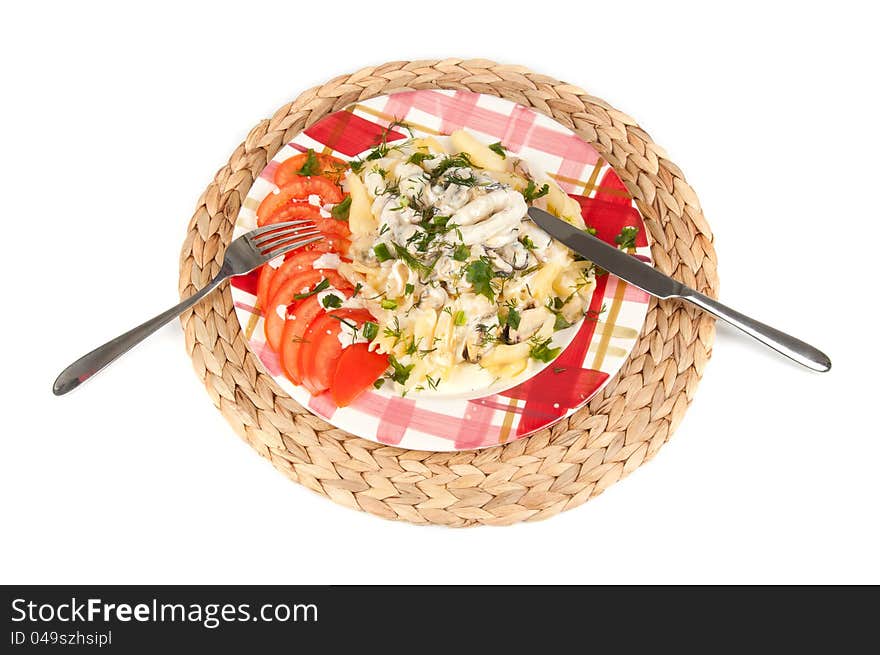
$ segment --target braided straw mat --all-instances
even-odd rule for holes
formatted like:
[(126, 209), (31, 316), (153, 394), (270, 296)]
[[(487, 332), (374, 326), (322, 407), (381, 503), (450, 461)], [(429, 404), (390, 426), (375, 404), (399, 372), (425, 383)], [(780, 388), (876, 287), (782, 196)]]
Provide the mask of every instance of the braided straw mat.
[[(390, 519), (451, 526), (496, 525), (543, 519), (586, 502), (653, 457), (677, 427), (691, 401), (712, 349), (714, 320), (679, 302), (651, 300), (641, 337), (618, 375), (584, 408), (533, 436), (483, 450), (437, 453), (405, 450), (356, 438), (311, 414), (282, 392), (248, 349), (235, 314), (228, 284), (182, 317), (187, 351), (212, 400), (242, 438), (289, 478), (343, 505)], [(286, 142), (327, 114), (376, 95), (427, 88), (460, 89), (499, 96), (543, 112), (587, 140), (613, 166), (636, 200), (653, 239), (652, 253), (656, 267), (714, 298), (718, 284), (712, 235), (695, 194), (680, 171), (633, 119), (574, 86), (514, 65), (501, 65), (486, 60), (398, 61), (344, 75), (305, 92), (252, 129), (199, 199), (181, 253), (179, 292), (186, 298), (217, 274), (243, 199), (263, 167)]]

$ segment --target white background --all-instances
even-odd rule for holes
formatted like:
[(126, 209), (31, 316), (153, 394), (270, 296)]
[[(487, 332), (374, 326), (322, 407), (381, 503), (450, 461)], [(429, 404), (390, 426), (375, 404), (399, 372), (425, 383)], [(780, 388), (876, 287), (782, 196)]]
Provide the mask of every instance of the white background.
[[(468, 2), (465, 15), (432, 9), (437, 3), (276, 3), (153, 3), (136, 10), (122, 3), (6, 3), (1, 11), (0, 182), (3, 190), (2, 451), (0, 455), (0, 583), (536, 583), (879, 582), (876, 298), (878, 131), (876, 20), (852, 2), (737, 5), (728, 9), (660, 3), (542, 3), (527, 10), (512, 2)], [(49, 393), (54, 377), (70, 360), (176, 301), (179, 249), (197, 197), (254, 124), (308, 87), (372, 63), (446, 56), (483, 57), (523, 65), (582, 86), (635, 117), (689, 177), (715, 232), (724, 301), (824, 348), (835, 362), (831, 374), (810, 374), (722, 327), (696, 399), (678, 431), (652, 462), (586, 505), (541, 523), (463, 530), (412, 527), (344, 509), (288, 481), (233, 434), (191, 370), (178, 323), (173, 324), (78, 392), (58, 400)]]

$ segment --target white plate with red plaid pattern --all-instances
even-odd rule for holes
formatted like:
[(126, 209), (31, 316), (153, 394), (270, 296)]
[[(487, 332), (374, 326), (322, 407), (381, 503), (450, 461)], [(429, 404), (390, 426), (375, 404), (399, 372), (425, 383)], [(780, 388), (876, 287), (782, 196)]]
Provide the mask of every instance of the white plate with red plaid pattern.
[[(281, 371), (278, 354), (265, 343), (262, 310), (256, 306), (256, 274), (233, 279), (232, 292), (237, 315), (248, 343), (268, 373), (293, 398), (321, 418), (350, 433), (375, 442), (417, 450), (452, 451), (488, 447), (524, 437), (573, 413), (597, 393), (620, 368), (638, 339), (647, 313), (648, 295), (607, 274), (598, 276), (588, 314), (565, 349), (550, 365), (509, 389), (469, 398), (429, 395), (399, 396), (389, 385), (366, 391), (347, 407), (337, 408), (328, 392), (313, 397), (304, 387), (292, 383)], [(610, 243), (627, 226), (639, 228), (634, 254), (650, 264), (650, 249), (642, 218), (618, 176), (591, 146), (567, 128), (535, 110), (493, 96), (462, 91), (424, 90), (374, 97), (322, 118), (280, 149), (251, 188), (237, 219), (234, 238), (256, 227), (256, 210), (262, 200), (277, 188), (273, 181), (278, 164), (311, 148), (348, 161), (374, 148), (392, 122), (403, 121), (415, 136), (445, 135), (464, 128), (485, 143), (501, 142), (506, 150), (526, 161), (532, 171), (543, 171), (580, 203), (585, 223), (597, 230), (597, 236)]]

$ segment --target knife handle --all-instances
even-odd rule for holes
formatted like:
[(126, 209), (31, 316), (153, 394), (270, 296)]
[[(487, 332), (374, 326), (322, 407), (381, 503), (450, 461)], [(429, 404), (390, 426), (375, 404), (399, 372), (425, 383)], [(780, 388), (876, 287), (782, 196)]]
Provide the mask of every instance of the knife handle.
[(711, 314), (725, 321), (773, 349), (800, 364), (815, 371), (822, 372), (828, 371), (831, 367), (830, 358), (818, 349), (794, 337), (740, 313), (688, 287), (685, 287), (679, 297), (690, 302)]

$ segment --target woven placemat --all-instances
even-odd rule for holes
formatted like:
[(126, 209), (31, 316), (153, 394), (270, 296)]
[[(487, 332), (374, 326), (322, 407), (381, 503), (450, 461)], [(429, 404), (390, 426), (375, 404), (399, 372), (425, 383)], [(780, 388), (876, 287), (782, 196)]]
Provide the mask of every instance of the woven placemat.
[[(454, 526), (510, 523), (543, 519), (586, 502), (654, 456), (682, 420), (710, 354), (715, 329), (713, 318), (677, 301), (651, 301), (642, 335), (621, 371), (585, 408), (530, 437), (479, 451), (431, 453), (386, 446), (351, 436), (310, 413), (281, 390), (248, 349), (237, 319), (227, 284), (182, 317), (187, 350), (213, 401), (239, 434), (289, 478), (341, 504), (391, 519)], [(376, 95), (427, 88), (461, 89), (504, 97), (553, 117), (589, 142), (612, 165), (635, 198), (653, 239), (654, 266), (708, 295), (716, 296), (718, 281), (712, 235), (695, 194), (680, 171), (634, 120), (579, 88), (520, 67), (483, 60), (398, 61), (344, 75), (306, 92), (255, 126), (200, 198), (182, 249), (179, 291), (186, 298), (217, 274), (242, 201), (263, 167), (286, 142), (327, 114)]]

